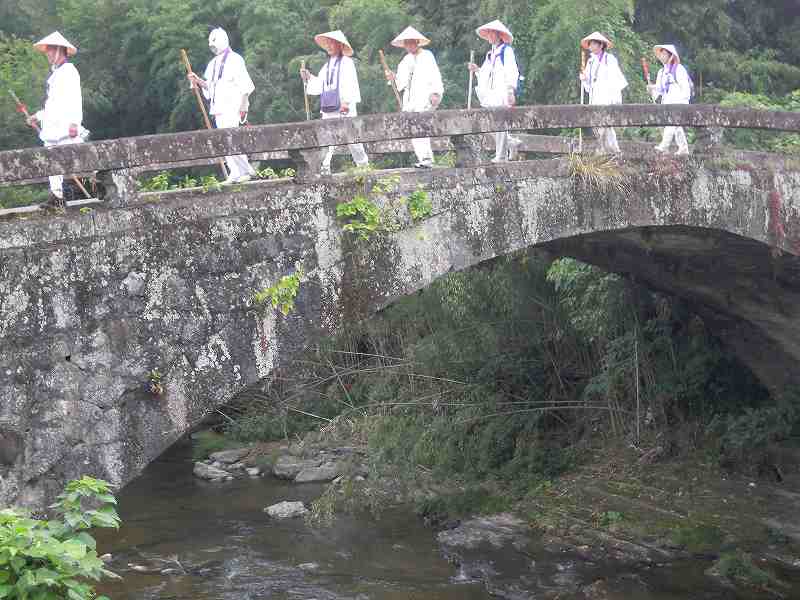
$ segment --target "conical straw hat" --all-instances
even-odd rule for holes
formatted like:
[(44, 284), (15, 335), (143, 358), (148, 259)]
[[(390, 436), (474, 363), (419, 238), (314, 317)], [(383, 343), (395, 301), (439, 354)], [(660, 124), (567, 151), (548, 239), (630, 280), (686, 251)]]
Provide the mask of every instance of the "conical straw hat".
[(499, 33), (504, 42), (509, 44), (513, 42), (513, 36), (510, 30), (499, 20), (495, 20), (476, 29), (476, 32), (478, 36), (487, 41), (491, 41), (488, 36), (488, 31), (495, 31)]
[(654, 53), (658, 54), (657, 53), (658, 50), (661, 49), (665, 50), (672, 54), (672, 59), (674, 63), (678, 64), (681, 62), (680, 57), (675, 46), (670, 44), (664, 45), (655, 45), (653, 48)]
[(341, 43), (344, 47), (342, 52), (346, 56), (353, 56), (353, 49), (343, 32), (339, 30), (323, 33), (322, 33), (315, 36), (314, 40), (318, 45), (324, 49), (327, 49), (327, 40), (333, 40)]
[(47, 46), (60, 46), (66, 48), (67, 54), (69, 56), (74, 56), (77, 52), (77, 48), (64, 38), (64, 36), (57, 31), (50, 34), (38, 42), (34, 44), (34, 47), (41, 52), (46, 52)]
[(432, 41), (426, 37), (414, 28), (409, 26), (394, 39), (391, 43), (392, 46), (400, 48), (404, 47), (402, 43), (406, 40), (417, 40), (420, 46), (427, 46)]
[(599, 32), (594, 32), (582, 39), (581, 46), (585, 49), (589, 49), (589, 42), (594, 40), (606, 44), (606, 48), (610, 49), (614, 47), (614, 44), (607, 38)]

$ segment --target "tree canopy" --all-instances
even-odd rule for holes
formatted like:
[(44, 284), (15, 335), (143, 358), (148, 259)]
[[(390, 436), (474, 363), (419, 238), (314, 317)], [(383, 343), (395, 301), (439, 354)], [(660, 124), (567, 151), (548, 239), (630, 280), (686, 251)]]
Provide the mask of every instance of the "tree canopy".
[[(760, 0), (667, 0), (657, 3), (629, 0), (596, 0), (589, 10), (582, 0), (543, 0), (534, 4), (525, 0), (444, 0), (435, 3), (412, 0), (222, 0), (212, 3), (190, 0), (21, 0), (0, 5), (0, 85), (15, 92), (34, 110), (39, 107), (47, 65), (43, 57), (31, 49), (30, 43), (57, 28), (81, 49), (74, 61), (83, 79), (85, 123), (97, 139), (200, 128), (201, 124), (180, 60), (179, 49), (186, 48), (197, 71), (210, 59), (206, 35), (215, 25), (227, 29), (233, 47), (244, 55), (257, 89), (251, 99), (251, 123), (298, 121), (304, 118), (302, 86), (297, 73), (302, 59), (315, 71), (326, 58), (313, 41), (314, 34), (341, 27), (354, 46), (363, 99), (361, 114), (395, 109), (378, 60), (378, 50), (384, 48), (391, 66), (398, 64), (402, 53), (388, 44), (409, 23), (429, 36), (445, 82), (444, 108), (464, 107), (467, 78), (466, 65), (471, 49), (480, 57), (488, 48), (475, 34), (476, 26), (498, 17), (514, 31), (517, 52), (527, 80), (521, 103), (569, 103), (578, 101), (579, 38), (598, 29), (616, 41), (616, 52), (631, 85), (624, 98), (629, 102), (646, 101), (638, 58), (650, 55), (653, 43), (675, 43), (703, 95), (702, 101), (754, 104), (753, 95), (763, 104), (794, 107), (792, 92), (800, 88), (800, 51), (794, 42), (800, 32), (800, 8), (791, 3), (766, 3)], [(0, 150), (33, 145), (36, 140), (22, 122), (8, 94), (4, 93)]]

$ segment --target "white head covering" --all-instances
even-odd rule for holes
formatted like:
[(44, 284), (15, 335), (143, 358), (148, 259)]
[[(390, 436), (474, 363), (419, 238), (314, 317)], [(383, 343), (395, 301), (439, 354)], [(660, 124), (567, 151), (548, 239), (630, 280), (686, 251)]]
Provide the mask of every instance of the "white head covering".
[(214, 54), (220, 54), (230, 47), (229, 39), (225, 30), (221, 28), (214, 28), (209, 35), (209, 46)]
[(486, 41), (490, 41), (488, 31), (495, 31), (499, 33), (501, 38), (504, 42), (509, 44), (513, 42), (513, 36), (510, 30), (499, 20), (495, 20), (476, 29), (477, 35)]
[(403, 42), (407, 40), (417, 40), (420, 46), (427, 46), (432, 41), (426, 37), (413, 27), (409, 26), (394, 39), (391, 43), (392, 46), (400, 48), (404, 47)]
[(581, 40), (581, 46), (585, 49), (589, 49), (589, 41), (597, 41), (606, 44), (606, 48), (610, 49), (614, 47), (614, 44), (607, 38), (599, 32), (595, 31)]
[(67, 56), (74, 56), (77, 52), (77, 48), (64, 38), (64, 36), (57, 31), (50, 34), (41, 40), (35, 43), (34, 47), (41, 52), (46, 52), (47, 46), (60, 46), (66, 48)]
[(346, 37), (341, 30), (335, 30), (333, 31), (319, 34), (315, 36), (314, 41), (321, 47), (327, 50), (329, 40), (333, 40), (339, 42), (343, 45), (342, 52), (344, 56), (353, 56), (353, 49)]
[(657, 55), (658, 50), (662, 49), (667, 51), (672, 55), (672, 59), (674, 63), (678, 64), (681, 62), (680, 57), (674, 45), (668, 44), (663, 45), (654, 45), (653, 50)]

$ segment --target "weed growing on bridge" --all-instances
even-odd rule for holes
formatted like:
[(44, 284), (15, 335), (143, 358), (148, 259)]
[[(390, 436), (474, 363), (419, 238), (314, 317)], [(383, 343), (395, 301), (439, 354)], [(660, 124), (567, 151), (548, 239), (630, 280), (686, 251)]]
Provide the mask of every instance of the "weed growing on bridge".
[(397, 174), (373, 179), (369, 176), (373, 173), (372, 167), (357, 167), (349, 172), (356, 183), (361, 189), (352, 200), (337, 204), (336, 210), (338, 219), (343, 222), (343, 229), (356, 235), (358, 239), (365, 241), (369, 240), (371, 236), (377, 233), (396, 231), (399, 227), (396, 206), (390, 202), (387, 209), (381, 209), (373, 200), (381, 197), (385, 197), (395, 190), (400, 182), (400, 178)]
[(410, 215), (413, 221), (416, 222), (429, 216), (432, 212), (432, 205), (428, 194), (421, 185), (406, 199)]
[(270, 167), (265, 168), (256, 171), (257, 176), (262, 179), (272, 180), (274, 179), (293, 178), (296, 174), (296, 170), (292, 168), (288, 168), (276, 171), (276, 170)]
[[(107, 482), (84, 476), (82, 479), (70, 482), (52, 507), (60, 515), (60, 519), (46, 520), (32, 519), (26, 512), (12, 508), (0, 510), (0, 597), (11, 600), (30, 598), (68, 598), (72, 600), (95, 600), (94, 587), (85, 580), (99, 581), (104, 578), (119, 578), (113, 573), (105, 569), (103, 561), (97, 556), (95, 539), (87, 532), (93, 528), (118, 528), (120, 520), (115, 509), (116, 501)], [(109, 600), (103, 596), (98, 600)]]
[(590, 190), (595, 190), (603, 194), (615, 193), (628, 194), (629, 186), (619, 165), (613, 156), (603, 155), (595, 155), (576, 153), (570, 153), (569, 158), (571, 176)]
[(294, 310), (295, 304), (295, 299), (299, 291), (300, 283), (305, 272), (299, 262), (296, 266), (296, 270), (293, 274), (284, 276), (275, 284), (254, 294), (253, 299), (254, 304), (261, 307), (265, 307), (269, 304), (274, 308), (280, 310), (283, 315), (287, 316)]

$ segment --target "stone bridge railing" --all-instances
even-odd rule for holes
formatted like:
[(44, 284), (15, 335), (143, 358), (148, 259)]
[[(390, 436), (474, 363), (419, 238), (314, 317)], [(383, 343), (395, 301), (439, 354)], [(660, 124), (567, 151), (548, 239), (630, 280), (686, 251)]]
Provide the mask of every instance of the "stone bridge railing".
[[(483, 139), (487, 133), (504, 130), (515, 131), (602, 126), (652, 126), (679, 125), (702, 128), (695, 150), (709, 152), (719, 146), (722, 128), (748, 128), (800, 132), (800, 113), (725, 108), (714, 105), (626, 105), (595, 107), (572, 105), (530, 106), (507, 109), (451, 110), (428, 113), (395, 113), (371, 115), (348, 119), (257, 126), (242, 128), (142, 136), (45, 149), (37, 148), (0, 152), (0, 185), (19, 185), (57, 174), (98, 173), (104, 189), (104, 199), (114, 208), (136, 203), (135, 175), (163, 166), (185, 166), (232, 154), (287, 156), (296, 162), (297, 181), (312, 181), (319, 176), (321, 148), (355, 142), (389, 143), (416, 137), (449, 138), (457, 156), (456, 167), (480, 164)], [(528, 151), (563, 152), (575, 149), (559, 137), (533, 136)]]

